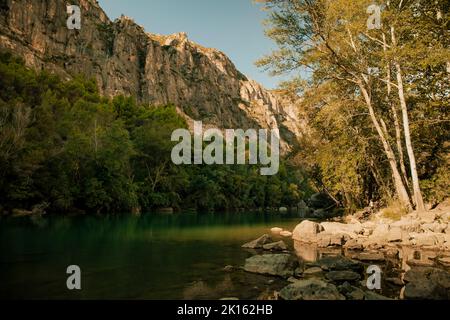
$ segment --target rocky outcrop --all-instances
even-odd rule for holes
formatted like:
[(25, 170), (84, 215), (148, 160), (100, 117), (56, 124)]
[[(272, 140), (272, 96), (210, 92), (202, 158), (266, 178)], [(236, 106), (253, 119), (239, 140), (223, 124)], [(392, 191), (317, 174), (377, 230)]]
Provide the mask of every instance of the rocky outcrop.
[[(342, 247), (348, 250), (354, 251), (369, 250), (378, 250), (382, 249), (388, 256), (395, 256), (398, 252), (395, 247), (408, 246), (425, 248), (423, 249), (450, 251), (450, 236), (448, 232), (449, 226), (448, 213), (450, 212), (450, 208), (446, 208), (424, 213), (413, 212), (402, 217), (397, 222), (383, 217), (379, 214), (374, 214), (371, 221), (360, 220), (355, 216), (350, 216), (345, 219), (351, 223), (326, 222), (318, 223), (311, 221), (302, 221), (295, 229), (293, 233), (293, 239), (300, 242), (314, 244), (320, 248), (335, 247)], [(379, 256), (377, 259), (365, 259), (370, 261), (383, 260)], [(358, 255), (363, 260), (364, 255)]]
[(79, 73), (96, 79), (100, 90), (105, 95), (111, 97), (121, 94), (135, 96), (142, 103), (153, 105), (175, 104), (182, 115), (189, 119), (202, 120), (206, 126), (213, 126), (221, 128), (278, 128), (282, 139), (282, 149), (287, 150), (301, 133), (300, 121), (291, 101), (277, 92), (268, 91), (259, 84), (240, 73), (227, 56), (218, 50), (205, 48), (189, 40), (186, 34), (182, 33), (166, 36), (148, 33), (131, 19), (123, 16), (112, 23), (95, 0), (76, 0), (81, 9), (82, 19), (80, 30), (69, 30), (66, 25), (67, 15), (66, 2), (61, 0), (30, 1), (26, 0), (4, 0), (0, 8), (0, 49), (7, 49), (24, 58), (27, 65), (35, 69), (45, 69), (57, 74), (64, 79), (69, 79)]

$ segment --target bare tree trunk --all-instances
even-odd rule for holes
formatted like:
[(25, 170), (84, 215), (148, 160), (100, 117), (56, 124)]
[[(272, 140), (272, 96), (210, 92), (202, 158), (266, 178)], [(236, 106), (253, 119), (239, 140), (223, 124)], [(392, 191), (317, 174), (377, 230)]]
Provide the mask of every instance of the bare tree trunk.
[(358, 84), (364, 97), (367, 107), (368, 107), (370, 116), (373, 123), (380, 139), (383, 145), (384, 150), (391, 168), (393, 180), (397, 196), (399, 200), (406, 208), (411, 209), (411, 205), (408, 193), (406, 189), (399, 171), (398, 172), (397, 162), (393, 151), (384, 132), (382, 127), (375, 114), (369, 94), (363, 84)]
[[(392, 91), (391, 76), (391, 66), (389, 60), (386, 66), (387, 80), (386, 78), (387, 90), (387, 95), (386, 99), (391, 109), (392, 117), (393, 117), (396, 136), (397, 149), (399, 157), (400, 168), (405, 185), (408, 190), (410, 188), (404, 160), (403, 146), (402, 141), (402, 136), (400, 124), (396, 108), (390, 99)], [(387, 59), (386, 53), (387, 49), (386, 37), (383, 31), (383, 50)]]
[[(408, 111), (405, 97), (404, 92), (403, 80), (401, 66), (397, 59), (394, 63), (396, 69), (397, 75), (397, 79), (398, 93), (401, 107), (403, 122), (403, 128), (405, 139), (406, 148), (408, 153), (413, 187), (414, 196), (413, 196), (417, 211), (425, 211), (425, 208), (421, 191), (420, 186), (416, 165), (416, 161), (413, 149), (410, 132)], [(395, 48), (397, 45), (394, 27), (391, 27), (392, 42)]]

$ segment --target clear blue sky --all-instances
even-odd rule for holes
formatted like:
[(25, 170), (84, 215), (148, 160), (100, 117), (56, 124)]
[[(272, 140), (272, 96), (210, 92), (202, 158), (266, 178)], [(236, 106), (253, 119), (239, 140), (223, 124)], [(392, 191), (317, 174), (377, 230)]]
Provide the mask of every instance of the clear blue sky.
[(259, 82), (269, 89), (275, 88), (280, 80), (272, 77), (255, 66), (254, 62), (275, 48), (275, 44), (264, 35), (264, 29), (262, 22), (268, 13), (261, 11), (261, 5), (253, 3), (252, 0), (112, 0), (98, 0), (101, 6), (112, 20), (123, 14), (132, 18), (139, 24), (145, 27), (146, 31), (153, 33), (168, 34), (179, 32), (186, 32), (191, 40), (204, 46), (219, 49), (229, 56), (239, 70), (249, 77)]

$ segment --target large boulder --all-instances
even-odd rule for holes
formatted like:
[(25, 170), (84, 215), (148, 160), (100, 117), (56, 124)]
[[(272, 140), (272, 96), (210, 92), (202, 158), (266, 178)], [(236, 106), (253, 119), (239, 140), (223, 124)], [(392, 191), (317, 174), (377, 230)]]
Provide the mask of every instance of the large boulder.
[(450, 273), (444, 270), (430, 267), (418, 267), (407, 271), (404, 277), (404, 281), (407, 283), (405, 287), (404, 296), (407, 299), (434, 300), (450, 300)]
[(279, 294), (280, 298), (284, 300), (345, 300), (344, 296), (340, 294), (336, 287), (332, 284), (320, 280), (318, 279), (313, 278), (305, 280), (301, 280), (289, 285), (281, 290)]
[(262, 249), (264, 245), (271, 243), (273, 243), (273, 241), (271, 237), (269, 235), (265, 234), (264, 235), (257, 239), (245, 244), (242, 246), (243, 248), (254, 249)]
[(245, 260), (244, 270), (248, 272), (262, 274), (285, 277), (286, 278), (290, 277), (294, 275), (294, 271), (298, 265), (298, 260), (289, 254), (267, 254), (265, 255), (257, 255), (249, 258)]
[(293, 239), (301, 242), (305, 242), (309, 243), (318, 241), (317, 240), (317, 235), (321, 230), (321, 226), (317, 223), (307, 220), (306, 220), (297, 225), (293, 232)]

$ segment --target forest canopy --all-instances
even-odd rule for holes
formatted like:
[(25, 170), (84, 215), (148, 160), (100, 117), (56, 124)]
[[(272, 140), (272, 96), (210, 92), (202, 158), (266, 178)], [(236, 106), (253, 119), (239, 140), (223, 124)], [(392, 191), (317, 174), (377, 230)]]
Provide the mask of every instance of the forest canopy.
[(9, 53), (0, 53), (0, 161), (0, 202), (4, 210), (21, 209), (30, 210), (43, 208), (50, 212), (124, 213), (134, 211), (147, 211), (168, 207), (205, 211), (294, 206), (311, 192), (308, 183), (301, 171), (286, 163), (281, 163), (278, 176), (261, 176), (257, 165), (176, 166), (169, 159), (174, 143), (170, 141), (173, 130), (187, 127), (185, 120), (178, 115), (174, 106), (149, 107), (137, 104), (132, 97), (118, 96), (110, 100), (99, 94), (95, 81), (80, 77), (64, 82), (57, 77), (44, 71), (38, 73), (25, 67), (23, 61)]

